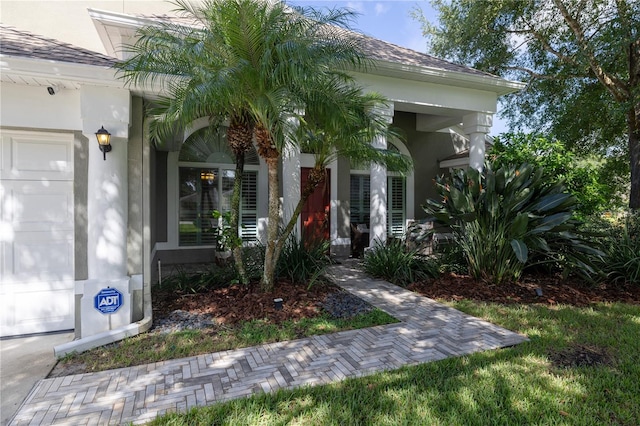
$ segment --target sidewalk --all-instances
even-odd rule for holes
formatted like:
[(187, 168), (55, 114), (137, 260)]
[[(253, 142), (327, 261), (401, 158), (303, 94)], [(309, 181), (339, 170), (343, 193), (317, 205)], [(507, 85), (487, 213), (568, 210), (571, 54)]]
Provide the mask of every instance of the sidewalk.
[(397, 318), (400, 323), (301, 339), (114, 370), (42, 380), (36, 385), (15, 416), (12, 425), (35, 424), (102, 424), (143, 423), (169, 411), (185, 411), (191, 408), (259, 393), (308, 385), (323, 384), (391, 369), (519, 344), (527, 338), (460, 312), (381, 280), (369, 279), (349, 262), (330, 267), (329, 276), (337, 284)]

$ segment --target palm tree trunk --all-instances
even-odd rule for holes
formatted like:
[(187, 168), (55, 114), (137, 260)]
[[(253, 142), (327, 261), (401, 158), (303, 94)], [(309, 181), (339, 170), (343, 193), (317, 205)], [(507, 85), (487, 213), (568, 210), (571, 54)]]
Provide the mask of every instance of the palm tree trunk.
[(245, 158), (245, 152), (238, 152), (236, 155), (234, 184), (231, 201), (231, 215), (230, 226), (234, 233), (234, 240), (232, 246), (232, 251), (235, 265), (241, 284), (245, 285), (249, 282), (243, 260), (242, 255), (242, 240), (239, 234), (239, 217), (244, 168)]
[(275, 282), (275, 274), (278, 257), (276, 250), (276, 245), (278, 241), (279, 219), (279, 187), (278, 164), (278, 158), (266, 158), (268, 170), (268, 185), (269, 189), (268, 200), (268, 212), (267, 239), (263, 277), (261, 283), (261, 289), (266, 292), (273, 291)]

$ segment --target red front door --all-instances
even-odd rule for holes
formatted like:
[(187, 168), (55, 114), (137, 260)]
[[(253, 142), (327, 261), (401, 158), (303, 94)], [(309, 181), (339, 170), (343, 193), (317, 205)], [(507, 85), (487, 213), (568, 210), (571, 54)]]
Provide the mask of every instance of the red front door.
[[(326, 175), (323, 183), (317, 186), (315, 190), (307, 200), (303, 207), (301, 214), (301, 218), (303, 239), (304, 243), (311, 243), (315, 241), (328, 240), (330, 227), (329, 221), (330, 215), (330, 175), (329, 170), (326, 170)], [(301, 168), (301, 190), (306, 185), (309, 173), (311, 168)]]

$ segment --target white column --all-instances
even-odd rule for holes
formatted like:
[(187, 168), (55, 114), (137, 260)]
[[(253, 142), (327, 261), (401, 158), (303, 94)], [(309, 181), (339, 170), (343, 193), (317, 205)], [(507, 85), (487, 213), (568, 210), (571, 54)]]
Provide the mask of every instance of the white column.
[[(387, 236), (387, 171), (385, 166), (374, 163), (372, 163), (370, 170), (370, 235), (369, 246), (374, 247), (378, 242), (382, 243), (386, 242)], [(383, 149), (387, 149), (387, 140), (385, 136), (379, 136), (372, 141), (372, 145), (377, 148)], [(393, 117), (393, 106), (381, 111), (387, 118), (388, 123), (391, 124)]]
[[(283, 152), (283, 174), (282, 178), (283, 186), (283, 197), (282, 210), (283, 225), (286, 226), (292, 216), (295, 209), (301, 197), (301, 155), (299, 147), (290, 141), (288, 142)], [(301, 228), (300, 219), (299, 217), (294, 231), (298, 238), (301, 238)], [(296, 118), (291, 117), (292, 125), (297, 127), (298, 123)]]
[[(81, 90), (81, 106), (83, 125), (83, 134), (88, 140), (88, 146), (87, 219), (88, 223), (87, 240), (87, 253), (88, 279), (75, 292), (83, 295), (81, 302), (81, 336), (86, 337), (126, 325), (131, 322), (130, 282), (127, 272), (128, 190), (128, 171), (127, 166), (130, 117), (130, 95), (127, 90), (89, 86), (84, 86)], [(112, 314), (103, 314), (94, 308), (94, 297), (99, 291), (108, 287), (116, 289), (122, 293), (123, 299), (122, 307)], [(102, 126), (111, 133), (111, 142), (112, 150), (104, 156), (98, 145), (95, 132)]]
[(478, 112), (463, 116), (463, 131), (468, 135), (470, 143), (469, 148), (469, 167), (482, 171), (485, 159), (485, 150), (486, 136), (490, 131), (492, 124), (492, 114), (482, 113)]
[[(83, 117), (83, 134), (87, 137), (89, 145), (87, 210), (89, 227), (88, 232), (88, 270), (89, 278), (110, 279), (120, 278), (127, 275), (127, 245), (128, 173), (127, 169), (130, 103), (129, 91), (124, 90), (108, 89), (90, 86), (82, 88), (81, 99)], [(104, 156), (97, 143), (95, 132), (102, 126), (110, 132), (112, 150)]]

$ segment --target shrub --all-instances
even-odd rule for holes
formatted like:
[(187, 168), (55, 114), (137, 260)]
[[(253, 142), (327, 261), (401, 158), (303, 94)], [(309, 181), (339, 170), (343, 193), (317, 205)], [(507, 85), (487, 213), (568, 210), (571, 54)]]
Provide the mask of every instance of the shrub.
[(222, 265), (211, 264), (205, 271), (199, 272), (188, 272), (183, 268), (178, 267), (174, 273), (164, 278), (158, 288), (160, 288), (185, 293), (198, 293), (207, 291), (213, 289), (227, 286), (237, 281), (237, 274), (233, 265)]
[(326, 240), (305, 241), (298, 239), (296, 235), (291, 234), (284, 246), (277, 265), (276, 274), (279, 277), (285, 277), (296, 283), (307, 283), (311, 285), (318, 279), (323, 272), (325, 267), (331, 262), (329, 254), (330, 242)]
[(397, 285), (405, 286), (414, 282), (439, 275), (438, 265), (435, 259), (420, 255), (417, 249), (409, 249), (401, 239), (392, 239), (386, 244), (377, 243), (372, 249), (367, 251), (364, 256), (363, 265), (365, 272), (372, 276), (384, 279)]
[(603, 268), (608, 278), (615, 282), (619, 281), (636, 284), (640, 284), (640, 213), (629, 213), (620, 223), (613, 226), (605, 240), (606, 257), (604, 263)]
[(600, 212), (623, 206), (622, 196), (626, 191), (624, 183), (612, 176), (612, 168), (616, 167), (614, 158), (602, 156), (589, 155), (570, 150), (560, 141), (547, 138), (537, 134), (507, 133), (496, 138), (493, 146), (487, 156), (492, 159), (494, 169), (508, 165), (518, 165), (526, 163), (544, 168), (547, 180), (563, 183), (566, 187), (577, 199), (578, 203), (576, 211), (579, 217), (584, 218)]
[(472, 169), (455, 171), (450, 177), (437, 177), (436, 188), (441, 200), (428, 200), (424, 208), (427, 213), (434, 216), (438, 222), (449, 227), (453, 233), (455, 243), (460, 245), (466, 259), (469, 272), (473, 277), (497, 283), (518, 279), (525, 267), (538, 264), (551, 264), (564, 268), (565, 272), (574, 271), (588, 277), (597, 273), (592, 257), (603, 254), (590, 246), (578, 231), (578, 222), (572, 218), (577, 202), (576, 198), (567, 192), (562, 184), (555, 182), (545, 182), (543, 169), (526, 164), (516, 168), (512, 166), (499, 167), (495, 172), (488, 163), (482, 173)]

